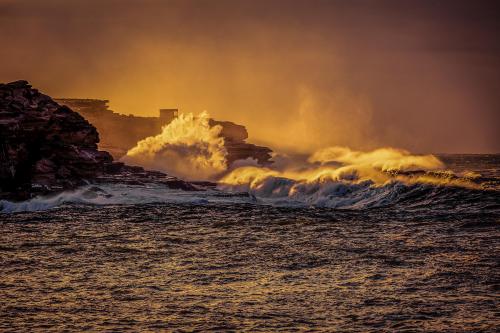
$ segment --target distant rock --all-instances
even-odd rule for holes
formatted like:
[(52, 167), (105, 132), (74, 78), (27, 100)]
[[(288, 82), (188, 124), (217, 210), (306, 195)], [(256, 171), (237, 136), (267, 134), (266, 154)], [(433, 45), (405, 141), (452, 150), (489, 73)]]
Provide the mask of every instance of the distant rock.
[(197, 188), (193, 185), (158, 172), (145, 171), (143, 168), (126, 166), (122, 163), (113, 162), (112, 156), (107, 152), (98, 150), (99, 135), (95, 127), (76, 112), (65, 106), (61, 106), (48, 96), (31, 87), (26, 80), (0, 84), (0, 199), (19, 200), (27, 199), (35, 195), (70, 189), (91, 182), (135, 181), (140, 183), (157, 181), (171, 187), (189, 190)]
[[(171, 122), (177, 115), (177, 109), (168, 109), (160, 110), (159, 117), (148, 117), (118, 114), (108, 108), (108, 100), (62, 98), (55, 101), (61, 104), (65, 105), (78, 112), (97, 128), (101, 138), (99, 147), (111, 153), (115, 159), (120, 159), (141, 140), (161, 133), (161, 128)], [(271, 149), (246, 142), (249, 134), (244, 126), (228, 121), (221, 121), (210, 119), (210, 126), (220, 125), (222, 129), (220, 135), (224, 138), (226, 151), (228, 152), (227, 159), (229, 166), (237, 160), (255, 159), (260, 165), (268, 165), (272, 163)]]
[(210, 119), (210, 126), (220, 125), (222, 128), (220, 135), (224, 138), (224, 145), (228, 153), (226, 157), (229, 167), (235, 162), (239, 160), (253, 159), (257, 161), (257, 163), (264, 166), (272, 163), (272, 150), (267, 147), (254, 145), (245, 141), (248, 137), (248, 133), (245, 126), (228, 121), (219, 121)]

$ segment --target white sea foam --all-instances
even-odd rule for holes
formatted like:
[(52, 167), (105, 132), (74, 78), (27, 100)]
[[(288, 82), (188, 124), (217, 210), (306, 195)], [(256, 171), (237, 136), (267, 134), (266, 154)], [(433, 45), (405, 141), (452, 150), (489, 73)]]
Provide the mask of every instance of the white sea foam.
[(220, 181), (216, 190), (196, 191), (173, 190), (160, 185), (136, 186), (122, 184), (88, 185), (74, 191), (70, 191), (48, 196), (41, 196), (22, 202), (0, 201), (0, 211), (6, 212), (36, 211), (49, 209), (67, 204), (107, 205), (159, 203), (214, 204), (248, 203), (267, 204), (285, 206), (311, 206), (341, 209), (362, 209), (395, 205), (408, 195), (412, 195), (416, 205), (430, 199), (425, 197), (430, 190), (446, 187), (479, 188), (471, 177), (460, 177), (450, 171), (442, 170), (443, 164), (433, 156), (414, 156), (404, 151), (392, 149), (380, 149), (367, 153), (352, 151), (345, 148), (331, 148), (317, 152), (301, 164), (281, 163), (281, 167), (268, 168), (256, 166), (246, 162), (241, 166), (230, 169)]
[(252, 197), (238, 194), (232, 195), (223, 195), (218, 191), (209, 190), (205, 191), (188, 191), (169, 189), (164, 186), (142, 186), (118, 184), (108, 184), (104, 185), (87, 185), (73, 191), (67, 191), (52, 195), (40, 196), (21, 202), (14, 202), (3, 200), (0, 201), (0, 212), (5, 213), (46, 210), (68, 204), (77, 204), (94, 205), (98, 206), (107, 205), (161, 203), (186, 204), (203, 204), (225, 202), (251, 202), (255, 200)]

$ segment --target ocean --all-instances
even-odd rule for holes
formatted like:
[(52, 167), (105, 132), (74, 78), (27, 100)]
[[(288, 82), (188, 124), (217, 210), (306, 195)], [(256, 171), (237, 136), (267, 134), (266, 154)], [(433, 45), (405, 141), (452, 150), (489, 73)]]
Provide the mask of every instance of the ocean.
[(125, 185), (89, 185), (78, 191), (17, 203), (2, 202), (0, 217), (0, 332), (92, 331), (261, 332), (416, 332), (497, 331), (499, 326), (500, 246), (500, 155), (443, 155), (439, 157), (455, 174), (470, 175), (475, 186), (448, 184), (391, 182), (382, 186), (363, 184), (330, 186), (320, 199), (315, 195), (287, 198), (277, 195), (261, 197), (261, 192), (233, 192), (217, 190), (189, 192)]

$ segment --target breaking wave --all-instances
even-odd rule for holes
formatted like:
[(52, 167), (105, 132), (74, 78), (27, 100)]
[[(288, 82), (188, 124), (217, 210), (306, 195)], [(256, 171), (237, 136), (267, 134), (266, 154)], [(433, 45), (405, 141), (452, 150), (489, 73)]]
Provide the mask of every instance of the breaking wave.
[(334, 181), (311, 183), (295, 181), (287, 178), (270, 176), (258, 181), (258, 186), (250, 187), (237, 187), (218, 189), (203, 191), (188, 191), (168, 189), (163, 186), (139, 186), (120, 184), (88, 185), (74, 191), (68, 191), (48, 196), (42, 196), (21, 202), (0, 201), (0, 212), (5, 213), (32, 211), (41, 211), (68, 205), (82, 205), (105, 206), (153, 204), (226, 205), (250, 204), (255, 205), (269, 205), (283, 207), (300, 207), (308, 209), (313, 207), (346, 210), (362, 210), (378, 208), (387, 208), (401, 212), (406, 211), (439, 214), (500, 212), (500, 191), (493, 189), (483, 189), (453, 186), (446, 186), (427, 183), (406, 183), (399, 181), (391, 181), (381, 185), (376, 185), (371, 181), (352, 182)]
[(209, 114), (204, 112), (196, 116), (192, 114), (181, 114), (170, 123), (162, 128), (162, 132), (158, 135), (149, 137), (138, 142), (136, 146), (129, 150), (122, 160), (130, 164), (140, 165), (148, 169), (158, 170), (181, 178), (201, 180), (214, 179), (227, 168), (227, 152), (224, 146), (224, 139), (219, 135), (222, 129), (221, 125), (209, 126)]
[[(437, 157), (430, 155), (413, 155), (406, 151), (392, 148), (383, 148), (368, 152), (355, 151), (342, 147), (330, 147), (316, 152), (301, 162), (281, 156), (275, 167), (242, 166), (224, 172), (223, 149), (211, 140), (218, 137), (218, 130), (208, 127), (206, 115), (196, 119), (191, 116), (181, 117), (179, 122), (187, 122), (194, 126), (203, 126), (209, 138), (204, 141), (207, 145), (199, 149), (208, 153), (203, 161), (189, 152), (183, 155), (183, 164), (195, 159), (196, 168), (223, 173), (216, 188), (209, 186), (203, 191), (186, 191), (170, 189), (160, 183), (136, 186), (123, 184), (88, 185), (79, 189), (48, 196), (37, 197), (23, 202), (0, 201), (0, 212), (40, 211), (68, 204), (94, 205), (98, 206), (148, 204), (152, 203), (202, 205), (237, 204), (268, 205), (284, 207), (320, 207), (345, 210), (362, 210), (378, 208), (386, 208), (400, 212), (408, 211), (438, 214), (500, 212), (500, 179), (497, 174), (488, 178), (472, 171), (450, 171)], [(162, 138), (150, 138), (139, 144), (130, 154), (154, 154), (152, 161), (161, 162), (171, 166), (172, 162), (160, 160), (157, 152), (167, 152), (179, 154), (193, 136), (185, 135), (183, 140), (169, 139), (165, 130)], [(170, 130), (177, 128), (175, 124)]]
[[(452, 171), (444, 170), (444, 165), (439, 159), (432, 155), (411, 155), (408, 151), (391, 148), (383, 148), (368, 152), (353, 151), (345, 147), (331, 147), (314, 152), (305, 163), (291, 167), (279, 168), (240, 167), (232, 171), (220, 180), (223, 188), (229, 189), (236, 188), (260, 192), (264, 189), (269, 188), (269, 183), (288, 184), (282, 188), (274, 188), (270, 193), (264, 190), (263, 195), (275, 194), (293, 196), (302, 189), (307, 188), (309, 192), (314, 189), (340, 184), (356, 186), (362, 184), (368, 184), (372, 188), (396, 181), (408, 184), (417, 183), (429, 183), (443, 185), (453, 185), (467, 187), (477, 186), (467, 178), (455, 175)], [(284, 165), (293, 165), (289, 163)]]
[[(217, 188), (208, 188), (204, 191), (186, 191), (170, 189), (161, 184), (135, 185), (118, 184), (90, 185), (75, 190), (15, 203), (6, 201), (0, 201), (0, 209), (3, 213), (44, 210), (69, 204), (102, 206), (113, 205), (166, 204), (209, 205), (269, 205), (281, 207), (309, 208), (323, 208), (353, 211), (360, 211), (385, 208), (394, 213), (428, 215), (479, 214), (500, 214), (500, 182), (498, 177), (481, 177), (478, 173), (467, 172), (457, 173), (442, 169), (438, 163), (432, 161), (432, 170), (417, 170), (415, 162), (403, 165), (399, 169), (389, 168), (370, 159), (371, 163), (362, 162), (358, 159), (338, 165), (333, 165), (330, 158), (321, 162), (312, 162), (307, 168), (282, 170), (254, 167), (241, 167), (232, 171), (222, 178)], [(427, 165), (436, 157), (430, 157), (420, 161)], [(405, 160), (412, 160), (407, 152), (400, 151)]]
[[(469, 172), (458, 174), (445, 169), (445, 165), (434, 155), (413, 155), (403, 149), (383, 148), (368, 152), (355, 151), (344, 147), (330, 147), (316, 152), (309, 157), (306, 163), (295, 167), (277, 168), (241, 167), (232, 171), (221, 179), (219, 189), (230, 192), (247, 192), (261, 199), (278, 204), (294, 204), (341, 209), (362, 209), (400, 205), (424, 208), (441, 204), (445, 204), (451, 207), (469, 207), (471, 199), (481, 198), (483, 193), (487, 197), (484, 204), (489, 205), (491, 198), (498, 200), (498, 188), (487, 188), (482, 184), (480, 175)], [(479, 199), (477, 207), (484, 207)]]

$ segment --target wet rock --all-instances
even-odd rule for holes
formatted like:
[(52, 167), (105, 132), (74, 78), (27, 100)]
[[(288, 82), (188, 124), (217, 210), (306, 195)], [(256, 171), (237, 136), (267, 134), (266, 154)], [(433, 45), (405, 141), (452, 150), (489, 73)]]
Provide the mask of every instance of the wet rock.
[(100, 138), (96, 129), (81, 116), (67, 107), (60, 105), (47, 96), (32, 88), (27, 81), (18, 81), (6, 84), (0, 84), (0, 196), (6, 198), (23, 199), (39, 192), (49, 192), (55, 189), (68, 189), (83, 184), (87, 178), (91, 179), (103, 173), (106, 165), (112, 162), (112, 157), (106, 152), (96, 150)]
[(128, 166), (121, 162), (114, 162), (107, 166), (107, 169), (105, 173), (97, 177), (93, 181), (94, 183), (111, 184), (143, 185), (153, 184), (162, 185), (170, 189), (179, 189), (189, 191), (205, 190), (207, 187), (184, 181), (158, 171), (150, 171), (138, 166)]
[(18, 81), (0, 85), (0, 199), (17, 200), (24, 200), (36, 195), (69, 189), (91, 182), (134, 182), (142, 184), (148, 182), (157, 182), (169, 187), (190, 190), (196, 190), (195, 186), (181, 180), (157, 172), (147, 171), (140, 167), (133, 167), (114, 162), (112, 157), (107, 151), (98, 151), (99, 135), (95, 127), (79, 114), (68, 107), (60, 105), (49, 97), (32, 88), (27, 81)]

